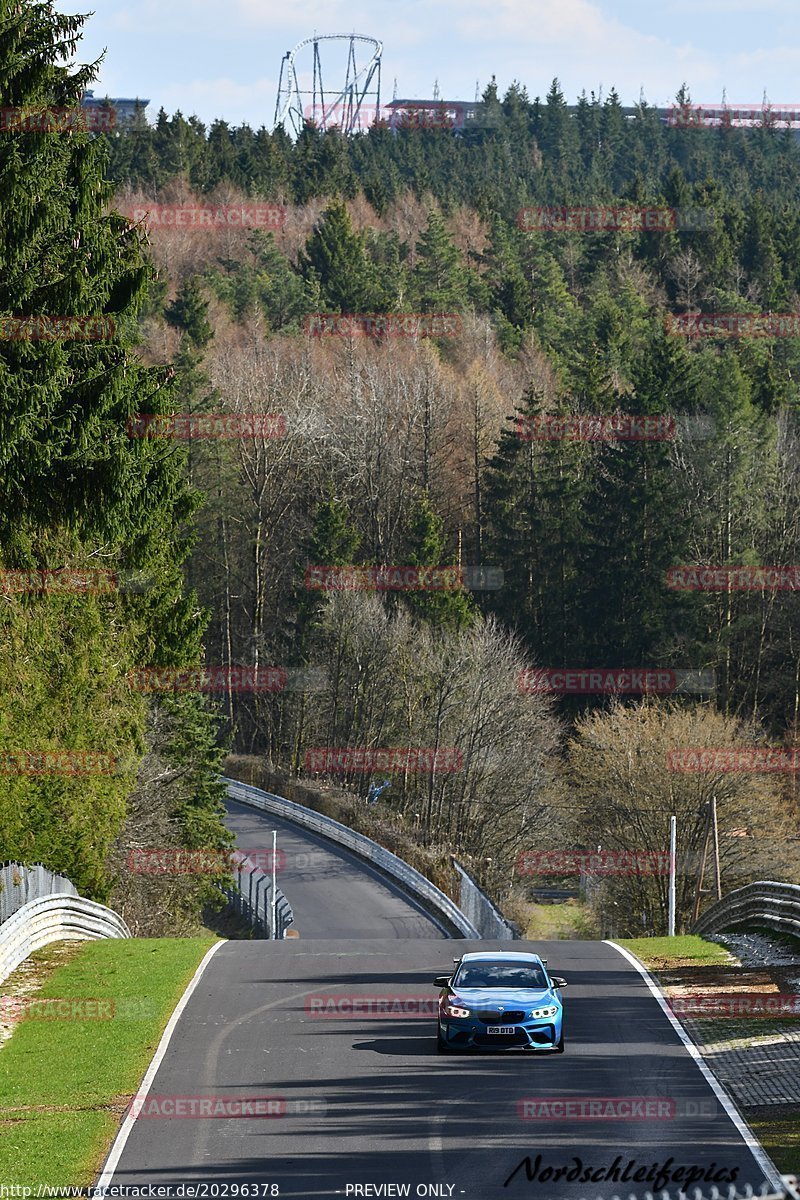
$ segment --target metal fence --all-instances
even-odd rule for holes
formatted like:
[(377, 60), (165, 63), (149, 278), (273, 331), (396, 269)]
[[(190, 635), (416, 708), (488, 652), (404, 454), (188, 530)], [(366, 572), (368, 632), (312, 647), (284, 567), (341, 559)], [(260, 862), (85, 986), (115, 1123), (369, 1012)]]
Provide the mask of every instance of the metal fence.
[(78, 891), (68, 878), (54, 873), (40, 864), (26, 865), (13, 862), (0, 865), (0, 926), (17, 911), (31, 901), (53, 895), (78, 896)]
[[(754, 1190), (750, 1184), (739, 1190), (733, 1185), (721, 1188), (713, 1186), (709, 1192), (692, 1187), (688, 1193), (680, 1190), (675, 1193), (660, 1189), (656, 1195), (647, 1191), (641, 1198), (625, 1191), (623, 1195), (613, 1195), (609, 1200), (798, 1200), (798, 1194), (788, 1182), (780, 1191), (772, 1190), (773, 1186), (765, 1183), (759, 1191)], [(579, 1200), (598, 1200), (597, 1194), (583, 1196)]]
[(766, 881), (758, 881), (732, 891), (705, 910), (691, 930), (697, 934), (721, 933), (745, 925), (756, 926), (784, 933), (800, 935), (800, 885)]
[(264, 936), (273, 940), (284, 938), (287, 929), (294, 919), (292, 908), (280, 888), (275, 889), (274, 898), (271, 878), (261, 870), (252, 868), (245, 859), (240, 862), (235, 876), (236, 884), (233, 889), (226, 889), (226, 893), (236, 912), (247, 920), (253, 928)]
[(489, 939), (511, 940), (518, 938), (519, 934), (506, 920), (481, 887), (454, 858), (452, 863), (460, 877), (460, 888), (459, 905), (462, 912), (478, 931), (481, 937)]
[(480, 933), (454, 902), (424, 876), (408, 864), (367, 837), (326, 816), (281, 797), (231, 779), (223, 778), (230, 798), (282, 817), (345, 847), (390, 877), (419, 902), (443, 925), (452, 936), (459, 938), (480, 938)]

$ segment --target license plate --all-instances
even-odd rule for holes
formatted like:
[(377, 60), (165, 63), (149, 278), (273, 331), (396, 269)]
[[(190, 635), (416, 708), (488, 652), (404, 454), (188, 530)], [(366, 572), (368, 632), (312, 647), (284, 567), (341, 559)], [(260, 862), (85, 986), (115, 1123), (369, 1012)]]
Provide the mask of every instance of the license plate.
[(514, 1025), (495, 1025), (487, 1027), (487, 1034), (492, 1035), (509, 1035), (515, 1033), (516, 1029)]

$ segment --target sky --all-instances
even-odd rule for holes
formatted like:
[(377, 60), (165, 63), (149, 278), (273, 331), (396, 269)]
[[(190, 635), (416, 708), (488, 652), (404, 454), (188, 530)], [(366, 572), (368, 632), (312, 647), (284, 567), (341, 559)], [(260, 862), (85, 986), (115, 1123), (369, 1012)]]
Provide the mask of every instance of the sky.
[[(668, 105), (685, 81), (695, 102), (760, 106), (765, 96), (773, 104), (800, 108), (800, 7), (797, 0), (659, 0), (651, 6), (632, 0), (213, 0), (94, 0), (95, 11), (85, 26), (79, 61), (91, 61), (106, 52), (94, 94), (149, 99), (148, 118), (153, 121), (159, 109), (197, 116), (207, 124), (216, 119), (272, 128), (281, 61), (286, 51), (315, 34), (359, 32), (383, 42), (381, 99), (391, 100), (396, 80), (398, 98), (431, 97), (436, 81), (442, 98), (470, 100), (495, 76), (501, 95), (515, 79), (525, 85), (530, 97), (544, 96), (556, 76), (569, 103), (582, 92), (606, 95), (615, 86), (623, 104), (636, 104), (642, 95), (652, 105)], [(326, 88), (344, 76), (343, 60), (322, 44)], [(89, 11), (90, 0), (55, 0), (61, 12)], [(303, 78), (311, 65), (310, 48), (297, 57), (297, 71)]]

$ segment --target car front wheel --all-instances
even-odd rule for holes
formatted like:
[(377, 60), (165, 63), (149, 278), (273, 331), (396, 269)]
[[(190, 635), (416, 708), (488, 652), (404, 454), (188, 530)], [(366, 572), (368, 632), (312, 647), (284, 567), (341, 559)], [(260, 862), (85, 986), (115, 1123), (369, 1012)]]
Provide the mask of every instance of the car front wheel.
[(437, 1050), (438, 1054), (449, 1054), (453, 1052), (442, 1036), (441, 1031), (437, 1031)]

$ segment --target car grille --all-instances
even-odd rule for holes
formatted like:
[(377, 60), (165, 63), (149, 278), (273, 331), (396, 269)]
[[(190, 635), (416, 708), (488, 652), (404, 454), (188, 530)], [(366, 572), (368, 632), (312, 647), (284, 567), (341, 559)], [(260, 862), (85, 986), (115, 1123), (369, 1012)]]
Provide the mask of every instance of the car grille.
[(474, 1014), (482, 1023), (491, 1025), (516, 1024), (525, 1020), (525, 1012), (522, 1010), (510, 1010), (505, 1012), (495, 1011), (484, 1011)]

